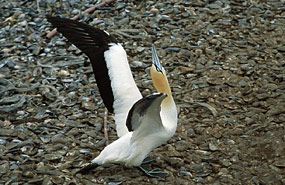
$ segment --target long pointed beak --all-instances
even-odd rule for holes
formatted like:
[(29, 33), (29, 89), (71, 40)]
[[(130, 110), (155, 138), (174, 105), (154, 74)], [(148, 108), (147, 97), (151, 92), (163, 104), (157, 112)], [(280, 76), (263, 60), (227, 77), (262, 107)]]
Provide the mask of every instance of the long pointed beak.
[(154, 45), (152, 45), (152, 63), (155, 67), (158, 72), (162, 72), (162, 66), (160, 62), (157, 54), (156, 49)]

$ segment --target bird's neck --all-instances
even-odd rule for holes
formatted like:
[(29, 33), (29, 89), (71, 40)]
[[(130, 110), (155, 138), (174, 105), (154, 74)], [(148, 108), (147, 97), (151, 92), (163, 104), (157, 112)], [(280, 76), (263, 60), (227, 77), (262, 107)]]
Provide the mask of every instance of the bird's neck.
[(164, 104), (166, 105), (172, 103), (173, 101), (172, 93), (167, 79), (166, 77), (162, 78), (158, 79), (160, 80), (155, 79), (155, 77), (153, 77), (153, 82), (154, 86), (159, 93), (163, 93), (167, 94), (167, 96), (163, 101)]
[(172, 96), (171, 90), (167, 79), (166, 76), (164, 76), (152, 75), (152, 80), (155, 87), (158, 92), (167, 94), (167, 97), (162, 101), (161, 106), (161, 113), (160, 113), (162, 121), (163, 124), (165, 129), (167, 130), (170, 135), (173, 135), (176, 129), (177, 125), (177, 110), (176, 105)]
[(177, 125), (177, 110), (176, 105), (170, 91), (170, 94), (168, 94), (168, 97), (163, 100), (161, 104), (161, 111), (160, 115), (162, 120), (162, 123), (169, 134), (170, 136), (171, 134), (172, 137), (175, 132)]
[(163, 93), (167, 94), (168, 97), (165, 99), (171, 99), (169, 98), (173, 96), (172, 95), (170, 87), (167, 79), (165, 75), (166, 74), (159, 73), (161, 72), (156, 72), (155, 68), (152, 65), (151, 72), (151, 76), (153, 84), (156, 89), (159, 93)]
[(174, 100), (172, 96), (171, 89), (169, 85), (168, 80), (164, 72), (163, 73), (159, 72), (156, 71), (154, 66), (152, 66), (151, 71), (151, 76), (154, 86), (159, 93), (163, 93), (167, 94), (167, 97), (162, 101), (161, 105), (161, 109), (160, 116), (161, 114), (162, 124), (163, 124), (165, 129), (168, 131), (169, 135), (173, 135), (176, 129), (177, 125), (177, 109)]

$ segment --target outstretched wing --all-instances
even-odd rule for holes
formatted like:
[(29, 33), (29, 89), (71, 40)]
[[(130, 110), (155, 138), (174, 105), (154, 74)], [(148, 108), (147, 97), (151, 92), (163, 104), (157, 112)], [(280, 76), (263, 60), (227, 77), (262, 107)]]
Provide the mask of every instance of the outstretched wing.
[(47, 20), (72, 43), (88, 56), (91, 62), (93, 70), (95, 76), (99, 91), (105, 105), (110, 112), (115, 114), (116, 127), (118, 136), (120, 137), (128, 132), (127, 128), (125, 124), (128, 113), (134, 103), (142, 97), (134, 81), (128, 62), (126, 53), (123, 47), (107, 32), (80, 22), (73, 20), (63, 18), (47, 16)]

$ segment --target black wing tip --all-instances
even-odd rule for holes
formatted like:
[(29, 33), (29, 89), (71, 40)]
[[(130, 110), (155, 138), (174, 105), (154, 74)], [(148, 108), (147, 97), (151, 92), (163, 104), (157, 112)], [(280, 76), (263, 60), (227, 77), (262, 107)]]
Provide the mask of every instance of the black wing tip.
[(69, 19), (59, 17), (59, 16), (46, 15), (46, 18), (48, 21), (49, 22), (52, 24), (58, 21), (62, 21), (69, 20)]
[(47, 14), (46, 17), (48, 20), (51, 19), (58, 17), (59, 16), (54, 16)]
[(91, 170), (99, 166), (99, 165), (95, 163), (90, 163), (92, 164), (89, 164), (76, 172), (74, 173), (76, 174), (80, 173), (81, 174), (85, 174)]
[(77, 20), (73, 20), (68, 18), (64, 18), (59, 16), (55, 16), (47, 14), (46, 17), (46, 18), (49, 22), (50, 19), (51, 21), (58, 20), (62, 20), (60, 21), (65, 20), (74, 21), (79, 22)]
[[(56, 29), (66, 28), (71, 29), (72, 27), (73, 31), (76, 27), (84, 27), (86, 26), (90, 28), (92, 27), (90, 26), (89, 25), (82, 22), (80, 22), (77, 20), (70, 19), (68, 18), (64, 18), (57, 16), (46, 15), (46, 17), (47, 21), (51, 23), (53, 27), (58, 28)], [(99, 28), (95, 28), (93, 29), (97, 29)], [(62, 30), (63, 31), (58, 31), (60, 32), (64, 31)]]
[(58, 31), (62, 33), (66, 37), (69, 39), (67, 34), (72, 34), (81, 36), (79, 35), (82, 33), (89, 34), (90, 37), (93, 37), (95, 43), (96, 41), (100, 42), (104, 41), (107, 45), (110, 43), (118, 43), (118, 41), (111, 35), (106, 31), (97, 27), (95, 27), (80, 21), (67, 18), (63, 18), (58, 16), (46, 15), (46, 17), (47, 21), (51, 23), (54, 27), (58, 29)]
[(66, 18), (62, 18), (58, 16), (46, 15), (47, 21), (51, 23), (53, 27), (57, 28), (58, 33), (59, 32), (84, 53), (88, 56), (92, 64), (93, 71), (95, 75), (96, 81), (103, 101), (109, 112), (113, 113), (114, 111), (113, 105), (114, 99), (113, 93), (111, 88), (107, 88), (106, 86), (111, 87), (111, 82), (108, 76), (100, 77), (95, 73), (99, 74), (98, 72), (99, 70), (101, 75), (103, 71), (105, 76), (109, 73), (106, 64), (104, 56), (104, 52), (109, 48), (109, 43), (119, 43), (114, 37), (103, 30), (79, 21)]

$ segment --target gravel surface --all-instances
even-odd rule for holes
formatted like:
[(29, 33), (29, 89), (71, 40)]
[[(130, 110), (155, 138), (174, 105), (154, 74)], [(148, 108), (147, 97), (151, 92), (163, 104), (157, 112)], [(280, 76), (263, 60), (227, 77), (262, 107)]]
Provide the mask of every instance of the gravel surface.
[[(104, 112), (104, 106), (98, 92), (90, 64), (86, 56), (59, 34), (47, 40), (46, 35), (52, 28), (45, 18), (46, 14), (61, 16), (70, 18), (93, 6), (97, 1), (84, 0), (58, 1), (54, 0), (38, 1), (4, 1), (0, 5), (0, 184), (110, 184), (244, 184), (285, 184), (285, 28), (285, 0), (255, 1), (204, 0), (182, 1), (178, 0), (164, 1), (117, 1), (97, 9), (94, 13), (80, 16), (81, 21), (105, 29), (119, 40), (127, 51), (134, 76), (138, 86), (144, 95), (155, 92), (148, 71), (151, 64), (151, 45), (155, 44), (162, 62), (166, 70), (179, 111), (179, 121), (176, 134), (168, 143), (156, 149), (150, 155), (157, 160), (146, 169), (160, 168), (169, 174), (165, 180), (146, 177), (138, 170), (118, 165), (101, 166), (86, 175), (73, 175), (80, 167), (98, 155), (104, 147), (105, 140), (102, 127)], [(114, 122), (110, 114), (109, 119), (109, 132), (111, 141), (117, 139), (114, 127)]]

